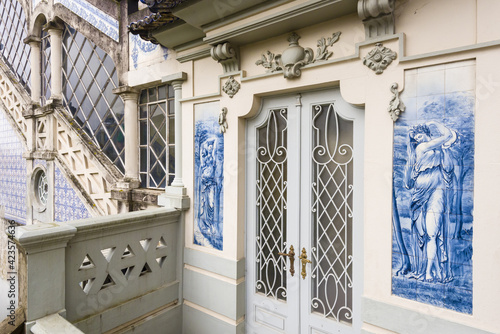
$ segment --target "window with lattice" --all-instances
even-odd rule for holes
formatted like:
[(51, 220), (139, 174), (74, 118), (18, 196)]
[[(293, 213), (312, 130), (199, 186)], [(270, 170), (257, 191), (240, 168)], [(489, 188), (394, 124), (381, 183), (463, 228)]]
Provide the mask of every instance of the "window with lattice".
[(160, 189), (170, 185), (174, 178), (175, 137), (174, 111), (174, 89), (169, 85), (161, 85), (154, 87), (142, 90), (140, 95), (139, 104), (140, 144), (140, 167), (141, 187), (146, 188)]
[(27, 22), (25, 14), (20, 2), (13, 0), (2, 0), (0, 3), (0, 54), (3, 60), (10, 68), (24, 88), (30, 93), (30, 76), (31, 72), (30, 63), (30, 46), (22, 41), (27, 37)]
[(125, 142), (124, 129), (124, 105), (122, 99), (117, 95), (113, 94), (112, 90), (118, 86), (118, 74), (114, 63), (111, 57), (93, 42), (85, 37), (69, 25), (65, 25), (63, 36), (63, 61), (62, 65), (63, 81), (62, 85), (64, 106), (70, 111), (74, 118), (106, 156), (118, 167), (120, 171), (124, 172), (124, 165), (125, 153), (124, 146)]

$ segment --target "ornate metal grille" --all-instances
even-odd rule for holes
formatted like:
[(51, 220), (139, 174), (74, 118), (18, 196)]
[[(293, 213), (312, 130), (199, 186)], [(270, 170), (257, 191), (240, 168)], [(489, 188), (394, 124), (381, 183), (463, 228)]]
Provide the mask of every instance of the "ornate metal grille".
[(352, 323), (352, 291), (353, 287), (352, 274), (352, 232), (353, 206), (352, 202), (353, 188), (353, 123), (339, 116), (333, 103), (329, 104), (316, 105), (312, 107), (313, 132), (312, 155), (312, 257), (312, 290), (311, 311), (340, 322)]
[(0, 52), (4, 61), (10, 68), (27, 91), (30, 92), (30, 76), (31, 72), (30, 65), (30, 52), (31, 48), (22, 41), (27, 37), (27, 26), (25, 13), (20, 3), (15, 0), (4, 0), (0, 2)]
[(124, 172), (124, 143), (125, 139), (123, 127), (124, 105), (120, 97), (112, 93), (112, 89), (117, 87), (118, 79), (115, 65), (110, 56), (88, 39), (71, 27), (66, 25), (63, 34), (63, 103), (70, 111), (76, 120), (100, 148), (120, 170)]
[(139, 106), (140, 138), (140, 164), (141, 186), (145, 188), (165, 188), (166, 184), (171, 184), (174, 178), (175, 168), (175, 150), (174, 91), (172, 87), (168, 85), (163, 85), (143, 90), (140, 95)]
[(50, 67), (51, 58), (50, 60), (51, 52), (50, 37), (46, 31), (42, 31), (41, 40), (41, 73), (42, 77), (41, 82), (41, 105), (45, 105), (47, 100), (50, 98), (51, 94), (50, 86), (51, 82), (51, 65)]
[(286, 259), (277, 253), (281, 252), (286, 253), (287, 209), (287, 109), (282, 109), (269, 110), (269, 115), (265, 124), (257, 130), (258, 135), (256, 152), (257, 160), (257, 194), (256, 252), (256, 291), (272, 298), (286, 300), (287, 294), (286, 269)]

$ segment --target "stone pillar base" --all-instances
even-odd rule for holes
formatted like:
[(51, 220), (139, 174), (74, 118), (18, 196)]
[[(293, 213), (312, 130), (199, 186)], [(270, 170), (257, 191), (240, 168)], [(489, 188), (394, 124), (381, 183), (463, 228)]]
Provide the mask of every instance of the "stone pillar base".
[(172, 207), (179, 210), (183, 211), (189, 209), (190, 205), (190, 198), (186, 194), (186, 187), (177, 187), (169, 186), (165, 188), (165, 193), (159, 196), (158, 197), (158, 206)]

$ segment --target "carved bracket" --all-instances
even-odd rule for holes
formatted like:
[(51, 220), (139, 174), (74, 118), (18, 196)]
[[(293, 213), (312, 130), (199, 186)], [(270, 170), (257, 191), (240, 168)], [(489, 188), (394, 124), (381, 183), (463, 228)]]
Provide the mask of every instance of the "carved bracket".
[(394, 20), (394, 6), (395, 0), (358, 0), (358, 15), (363, 21), (365, 28), (365, 35), (367, 39), (394, 34), (395, 29)]
[(235, 80), (233, 76), (230, 76), (229, 78), (224, 85), (222, 89), (227, 95), (231, 98), (238, 92), (240, 88), (240, 84)]
[(334, 54), (327, 48), (332, 46), (339, 39), (341, 32), (334, 33), (331, 37), (319, 39), (317, 43), (318, 48), (316, 57), (314, 57), (314, 53), (312, 49), (307, 47), (305, 48), (299, 45), (298, 41), (301, 37), (294, 32), (288, 37), (289, 44), (288, 48), (284, 50), (282, 54), (275, 54), (269, 51), (266, 52), (266, 54), (262, 54), (261, 59), (257, 60), (255, 64), (260, 65), (267, 69), (267, 72), (275, 72), (281, 70), (284, 72), (284, 77), (288, 79), (293, 78), (301, 77), (301, 68), (311, 63), (322, 60), (326, 61)]
[(220, 126), (220, 131), (221, 133), (225, 133), (228, 127), (226, 116), (228, 111), (226, 107), (223, 107), (220, 112), (218, 122)]
[(222, 43), (224, 44), (219, 44), (215, 46), (211, 49), (210, 53), (213, 59), (219, 62), (223, 67), (224, 73), (232, 72), (240, 70), (240, 66), (238, 53), (236, 49), (229, 43)]
[(377, 43), (375, 48), (368, 53), (363, 60), (363, 64), (373, 70), (376, 74), (380, 74), (391, 64), (393, 60), (397, 58), (397, 53), (388, 48), (383, 46), (381, 43)]
[(394, 96), (392, 98), (389, 104), (388, 111), (391, 118), (394, 122), (396, 122), (402, 112), (404, 112), (406, 108), (404, 104), (400, 99), (399, 96), (398, 85), (397, 83), (393, 83), (390, 89)]

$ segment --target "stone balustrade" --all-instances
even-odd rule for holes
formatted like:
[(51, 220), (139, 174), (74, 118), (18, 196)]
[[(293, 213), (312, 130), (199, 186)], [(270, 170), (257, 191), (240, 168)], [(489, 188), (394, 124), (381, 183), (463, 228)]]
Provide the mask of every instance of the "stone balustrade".
[[(18, 227), (15, 238), (21, 254), (26, 260), (26, 281), (19, 283), (27, 287), (26, 318), (27, 334), (42, 319), (58, 314), (85, 333), (100, 333), (140, 325), (161, 329), (153, 332), (176, 333), (181, 325), (180, 293), (181, 289), (180, 254), (180, 213), (172, 209), (163, 208), (63, 223), (40, 224)], [(169, 330), (165, 332), (164, 319), (169, 319)]]

